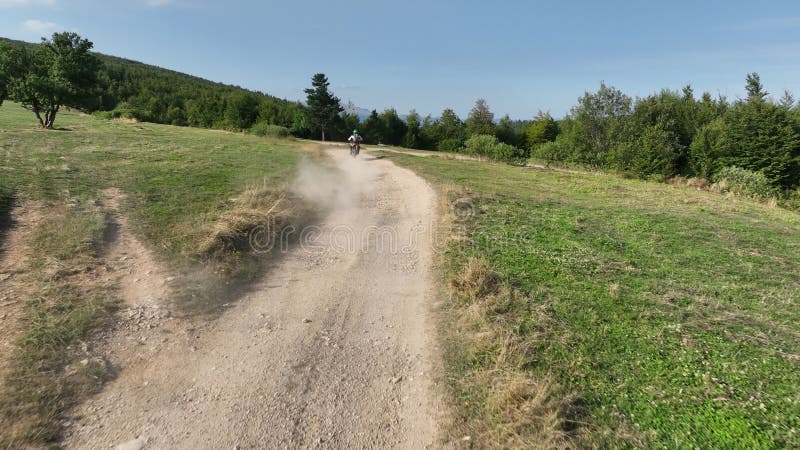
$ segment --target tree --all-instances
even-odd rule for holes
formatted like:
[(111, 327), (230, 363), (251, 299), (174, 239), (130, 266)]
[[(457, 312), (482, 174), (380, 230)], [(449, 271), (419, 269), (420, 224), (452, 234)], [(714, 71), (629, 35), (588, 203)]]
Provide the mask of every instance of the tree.
[(372, 110), (370, 114), (364, 122), (362, 129), (362, 133), (366, 141), (370, 143), (380, 144), (385, 142), (385, 136), (384, 124), (376, 110)]
[(325, 141), (325, 131), (339, 118), (339, 114), (343, 109), (340, 104), (340, 99), (332, 94), (328, 89), (330, 84), (326, 76), (321, 73), (317, 73), (312, 78), (312, 88), (303, 90), (307, 94), (308, 116), (312, 128), (316, 131), (321, 131), (322, 141)]
[(394, 108), (389, 108), (379, 115), (382, 123), (384, 133), (383, 138), (385, 139), (384, 143), (391, 145), (402, 145), (406, 132), (406, 125), (401, 119)]
[(420, 116), (415, 110), (411, 110), (406, 119), (406, 133), (404, 141), (404, 146), (408, 148), (421, 148), (422, 146), (421, 127)]
[(432, 143), (438, 151), (456, 151), (462, 147), (466, 139), (466, 132), (464, 124), (455, 112), (448, 108), (442, 111), (441, 117), (430, 126), (430, 134), (432, 138)]
[(499, 121), (495, 129), (495, 135), (500, 142), (517, 147), (525, 147), (525, 131), (527, 127), (527, 123), (519, 121), (512, 121), (507, 113)]
[(467, 132), (470, 136), (479, 135), (494, 135), (495, 127), (493, 122), (494, 118), (494, 114), (490, 110), (488, 105), (485, 100), (486, 99), (479, 98), (470, 112), (466, 122)]
[(526, 130), (527, 143), (530, 149), (534, 150), (543, 144), (555, 141), (559, 131), (557, 123), (550, 114), (540, 111)]
[(783, 95), (779, 101), (779, 105), (783, 108), (787, 110), (791, 110), (794, 108), (796, 101), (793, 94), (789, 90), (785, 90)]
[(51, 40), (43, 39), (41, 44), (32, 51), (22, 50), (19, 56), (24, 70), (11, 80), (11, 97), (33, 112), (43, 128), (52, 129), (57, 113), (62, 105), (83, 109), (90, 109), (98, 104), (99, 94), (98, 73), (102, 63), (91, 51), (93, 43), (72, 32), (54, 33)]
[(0, 107), (7, 98), (8, 98), (11, 92), (11, 85), (13, 80), (19, 77), (23, 69), (21, 63), (21, 52), (6, 45), (0, 44)]
[(608, 154), (614, 144), (619, 141), (625, 118), (630, 115), (632, 99), (619, 90), (601, 83), (600, 88), (595, 94), (587, 92), (579, 100), (579, 105), (572, 109), (571, 114), (573, 122), (564, 134), (568, 144), (576, 154), (576, 162), (583, 163), (598, 167), (603, 166), (607, 163)]
[(794, 188), (800, 185), (800, 128), (786, 109), (770, 103), (757, 100), (742, 102), (729, 110), (724, 117), (724, 128), (719, 138), (714, 144), (713, 152), (717, 158), (716, 166), (720, 168), (728, 166), (735, 166), (764, 174), (774, 185), (786, 188)]
[(746, 90), (748, 97), (748, 101), (763, 101), (769, 93), (764, 90), (759, 74), (754, 72), (747, 75), (746, 80)]
[(231, 93), (227, 98), (224, 114), (225, 128), (236, 130), (243, 130), (251, 128), (255, 123), (259, 115), (260, 104), (259, 99), (252, 94), (243, 91)]

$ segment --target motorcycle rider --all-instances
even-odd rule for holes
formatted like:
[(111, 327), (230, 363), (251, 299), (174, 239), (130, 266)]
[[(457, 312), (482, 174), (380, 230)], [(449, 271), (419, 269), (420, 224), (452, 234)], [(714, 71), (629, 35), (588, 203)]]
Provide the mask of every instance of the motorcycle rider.
[(363, 140), (362, 136), (359, 133), (357, 129), (353, 129), (353, 133), (348, 139), (348, 141), (352, 144), (360, 144)]
[(351, 154), (356, 154), (360, 149), (360, 144), (363, 140), (362, 136), (359, 134), (357, 129), (354, 129), (352, 135), (347, 139), (350, 144), (351, 150)]

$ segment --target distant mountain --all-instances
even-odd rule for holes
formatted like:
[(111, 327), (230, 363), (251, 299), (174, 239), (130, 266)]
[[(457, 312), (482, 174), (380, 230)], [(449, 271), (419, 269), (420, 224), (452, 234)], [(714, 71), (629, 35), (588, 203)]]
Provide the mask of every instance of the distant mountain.
[(345, 105), (344, 108), (346, 113), (350, 114), (354, 114), (358, 116), (359, 120), (363, 122), (365, 120), (370, 116), (371, 110), (364, 108), (358, 107), (354, 105)]

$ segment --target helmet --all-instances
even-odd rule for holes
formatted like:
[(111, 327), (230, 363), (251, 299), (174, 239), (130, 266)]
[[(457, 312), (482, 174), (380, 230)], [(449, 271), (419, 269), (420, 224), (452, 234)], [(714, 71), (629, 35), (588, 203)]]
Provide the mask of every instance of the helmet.
[(356, 129), (354, 129), (353, 132), (354, 135), (357, 135), (358, 134), (358, 130)]

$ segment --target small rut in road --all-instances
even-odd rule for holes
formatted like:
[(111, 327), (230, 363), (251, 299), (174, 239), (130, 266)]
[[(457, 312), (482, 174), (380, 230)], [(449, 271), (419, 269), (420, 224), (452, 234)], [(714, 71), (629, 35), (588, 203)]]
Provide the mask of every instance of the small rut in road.
[(186, 319), (161, 318), (142, 328), (118, 327), (105, 338), (105, 345), (120, 373), (102, 392), (75, 409), (63, 444), (68, 448), (106, 448), (123, 443), (134, 448), (437, 448), (443, 407), (436, 375), (439, 356), (433, 322), (432, 233), (435, 222), (435, 193), (426, 183), (410, 171), (365, 154), (355, 160), (348, 157), (346, 150), (326, 150), (335, 168), (310, 163), (300, 171), (296, 191), (332, 209), (323, 221), (300, 236), (301, 240), (282, 256), (253, 290), (214, 320), (197, 325)]
[(8, 217), (0, 217), (3, 222), (2, 239), (0, 239), (0, 384), (4, 381), (18, 351), (17, 345), (25, 330), (23, 320), (26, 313), (26, 305), (27, 297), (32, 288), (32, 283), (28, 280), (29, 272), (27, 265), (28, 252), (27, 243), (33, 230), (42, 217), (39, 205), (35, 205), (31, 202), (26, 202), (16, 206), (9, 212)]

